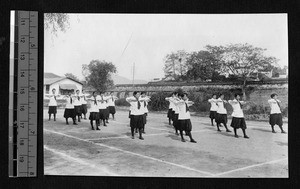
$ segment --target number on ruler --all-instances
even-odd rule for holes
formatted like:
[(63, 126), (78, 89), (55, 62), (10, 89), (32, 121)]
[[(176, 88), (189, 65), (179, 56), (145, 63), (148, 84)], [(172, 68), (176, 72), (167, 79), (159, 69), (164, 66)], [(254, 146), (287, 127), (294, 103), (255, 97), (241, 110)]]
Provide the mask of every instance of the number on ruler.
[(25, 25), (25, 20), (21, 20), (21, 25)]
[(25, 89), (21, 88), (23, 89), (20, 89), (20, 94), (25, 94)]
[(20, 145), (24, 145), (24, 140), (22, 138), (20, 141)]
[(22, 105), (21, 107), (20, 105), (20, 111), (24, 111), (25, 109), (26, 108)]
[(25, 37), (21, 37), (20, 42), (25, 43)]
[(25, 60), (25, 55), (23, 54), (21, 54), (20, 58), (21, 60)]
[(20, 77), (25, 77), (25, 72), (23, 70), (20, 74)]
[(34, 175), (34, 173), (32, 172), (30, 172), (30, 175)]
[(26, 127), (25, 126), (24, 122), (20, 122), (20, 127), (22, 128)]
[(34, 132), (36, 131), (32, 130), (29, 132), (34, 135), (36, 133)]
[(22, 156), (20, 156), (19, 160), (21, 163), (24, 162), (24, 157)]
[(31, 43), (31, 46), (32, 48), (35, 47), (35, 44)]

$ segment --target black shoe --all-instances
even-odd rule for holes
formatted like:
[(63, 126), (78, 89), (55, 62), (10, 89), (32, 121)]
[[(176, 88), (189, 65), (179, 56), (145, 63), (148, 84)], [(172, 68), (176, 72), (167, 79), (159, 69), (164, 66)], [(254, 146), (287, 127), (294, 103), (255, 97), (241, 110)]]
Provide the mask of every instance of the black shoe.
[(221, 130), (219, 128), (217, 131), (221, 132)]
[(287, 133), (285, 131), (281, 131), (281, 133)]
[(198, 143), (193, 139), (189, 142), (196, 143)]
[(100, 130), (97, 126), (96, 130)]
[(226, 132), (233, 132), (231, 130), (227, 129)]
[(181, 139), (182, 142), (186, 142), (185, 139)]
[(250, 138), (246, 135), (243, 137), (248, 139)]
[(53, 120), (56, 121), (56, 119)]
[(103, 126), (107, 127), (107, 125), (105, 123)]
[(142, 131), (143, 134), (146, 134), (145, 131)]
[(78, 122), (81, 122), (80, 118), (79, 120), (78, 118)]
[(176, 132), (175, 134), (178, 135), (180, 134)]
[(133, 139), (134, 139), (134, 136), (130, 137)]
[(239, 136), (237, 135), (233, 135), (237, 138), (239, 138)]
[(67, 123), (66, 121), (66, 125), (69, 125), (68, 121)]
[(272, 133), (276, 133), (277, 132), (273, 130)]
[(107, 120), (106, 123), (109, 123)]
[(84, 119), (85, 120), (87, 120), (86, 116)]
[(77, 123), (73, 123), (73, 125), (79, 125)]
[(139, 137), (140, 140), (144, 140), (144, 138), (143, 137)]

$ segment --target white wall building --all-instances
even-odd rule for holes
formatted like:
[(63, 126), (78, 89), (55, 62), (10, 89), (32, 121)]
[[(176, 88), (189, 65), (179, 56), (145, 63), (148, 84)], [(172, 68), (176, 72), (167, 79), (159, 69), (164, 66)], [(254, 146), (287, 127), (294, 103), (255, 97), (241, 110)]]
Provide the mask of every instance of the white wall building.
[(62, 77), (56, 75), (51, 73), (45, 73), (44, 76), (44, 94), (51, 94), (52, 89), (56, 88), (56, 93), (58, 94), (65, 95), (69, 93), (67, 92), (75, 92), (78, 88), (78, 90), (82, 91), (83, 84), (82, 83), (70, 78)]

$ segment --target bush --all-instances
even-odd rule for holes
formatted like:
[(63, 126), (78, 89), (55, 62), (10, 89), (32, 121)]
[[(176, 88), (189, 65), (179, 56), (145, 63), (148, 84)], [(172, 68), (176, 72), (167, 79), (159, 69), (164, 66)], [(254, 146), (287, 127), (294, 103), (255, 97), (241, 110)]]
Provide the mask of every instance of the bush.
[(130, 103), (127, 102), (125, 98), (121, 98), (117, 100), (116, 99), (115, 104), (117, 106), (130, 106)]
[(149, 110), (154, 111), (161, 111), (168, 110), (169, 104), (169, 102), (165, 100), (165, 98), (171, 96), (171, 94), (167, 92), (163, 92), (162, 91), (152, 94), (151, 99), (151, 100), (148, 105)]

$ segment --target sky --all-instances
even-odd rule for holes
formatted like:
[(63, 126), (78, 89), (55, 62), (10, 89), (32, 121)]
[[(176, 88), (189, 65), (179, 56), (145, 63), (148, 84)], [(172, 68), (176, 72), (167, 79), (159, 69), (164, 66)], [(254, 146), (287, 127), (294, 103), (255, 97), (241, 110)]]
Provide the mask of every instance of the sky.
[(135, 79), (150, 80), (154, 78), (164, 78), (164, 58), (167, 54), (181, 50), (189, 52), (204, 50), (205, 45), (224, 45), (240, 43), (247, 43), (256, 47), (267, 48), (266, 55), (275, 57), (279, 60), (278, 64), (282, 67), (288, 64), (288, 43), (287, 14), (69, 14), (70, 18), (70, 28), (64, 33), (59, 31), (56, 37), (46, 29), (44, 39), (44, 71), (54, 73), (62, 76), (66, 73), (72, 73), (83, 80), (82, 69), (82, 64), (89, 64), (91, 60), (97, 59), (112, 62), (117, 68), (117, 74), (124, 77), (131, 79), (133, 74), (133, 64), (135, 64)]

